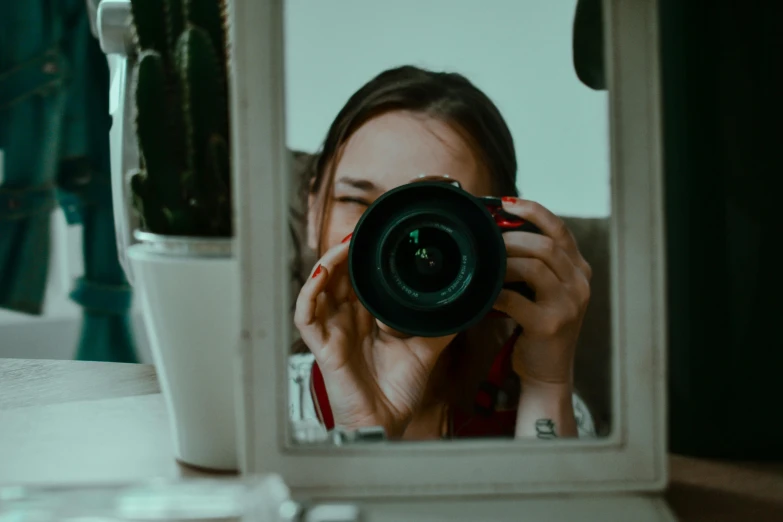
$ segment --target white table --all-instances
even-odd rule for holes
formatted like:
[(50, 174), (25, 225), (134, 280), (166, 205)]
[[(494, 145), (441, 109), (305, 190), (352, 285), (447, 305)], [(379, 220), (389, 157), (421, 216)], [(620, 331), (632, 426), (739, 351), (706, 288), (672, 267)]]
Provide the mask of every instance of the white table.
[[(0, 484), (118, 483), (160, 477), (207, 476), (174, 462), (168, 423), (154, 368), (147, 365), (63, 361), (0, 359)], [(735, 463), (671, 456), (671, 485), (665, 497), (681, 521), (728, 521), (783, 522), (783, 464)], [(449, 520), (447, 510), (466, 516), (472, 509), (480, 519), (482, 506), (479, 501), (451, 502), (432, 516), (431, 520)], [(524, 508), (530, 516), (537, 510), (554, 520), (556, 507), (551, 500), (528, 501)], [(391, 504), (377, 520), (392, 520), (403, 513)], [(600, 509), (601, 498), (582, 500), (587, 509)], [(629, 510), (639, 500), (627, 497)], [(508, 511), (515, 509), (513, 500), (508, 500)]]

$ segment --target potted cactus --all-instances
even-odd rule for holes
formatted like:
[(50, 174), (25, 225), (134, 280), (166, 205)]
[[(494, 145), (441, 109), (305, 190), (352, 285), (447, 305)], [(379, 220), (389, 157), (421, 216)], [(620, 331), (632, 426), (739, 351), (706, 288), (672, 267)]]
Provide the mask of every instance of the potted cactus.
[(227, 60), (224, 0), (130, 0), (137, 55), (134, 86), (136, 139), (139, 149), (139, 168), (127, 174), (133, 205), (140, 227), (134, 234), (136, 242), (128, 250), (136, 292), (139, 296), (154, 360), (171, 421), (176, 458), (185, 464), (215, 470), (236, 470), (237, 464), (234, 363), (239, 331), (237, 260), (233, 254), (227, 85)]
[(225, 40), (222, 0), (132, 0), (132, 13), (140, 52), (137, 65), (135, 90), (137, 139), (141, 150), (142, 170), (132, 173), (130, 181), (136, 208), (144, 228), (151, 233), (180, 236), (231, 237), (230, 176), (228, 141), (229, 137)]

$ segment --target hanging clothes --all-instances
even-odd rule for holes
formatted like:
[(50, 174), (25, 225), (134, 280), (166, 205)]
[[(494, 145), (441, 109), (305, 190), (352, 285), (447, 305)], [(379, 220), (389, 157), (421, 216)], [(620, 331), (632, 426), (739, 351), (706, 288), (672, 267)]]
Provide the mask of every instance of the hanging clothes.
[(0, 148), (2, 155), (0, 190), (0, 307), (31, 314), (41, 314), (46, 287), (50, 253), (50, 215), (56, 206), (55, 178), (59, 164), (67, 95), (67, 84), (71, 62), (61, 46), (62, 41), (68, 38), (66, 20), (80, 2), (60, 2), (53, 0), (33, 0), (25, 2), (3, 2), (0, 6)]
[(42, 313), (49, 264), (50, 214), (59, 202), (69, 225), (83, 225), (84, 275), (76, 281), (70, 297), (84, 309), (81, 337), (76, 352), (77, 359), (137, 363), (129, 316), (132, 294), (118, 261), (113, 220), (110, 176), (109, 133), (111, 122), (108, 112), (109, 76), (106, 59), (90, 29), (90, 21), (84, 0), (36, 0), (27, 2), (4, 2), (0, 8), (0, 117), (0, 147), (4, 152), (4, 179), (0, 189), (0, 307), (32, 314)]

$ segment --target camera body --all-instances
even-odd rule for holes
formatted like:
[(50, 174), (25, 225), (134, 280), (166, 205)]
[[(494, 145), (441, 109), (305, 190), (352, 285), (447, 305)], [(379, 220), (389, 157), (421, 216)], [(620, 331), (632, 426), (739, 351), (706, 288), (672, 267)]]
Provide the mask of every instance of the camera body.
[(441, 181), (418, 181), (398, 187), (382, 195), (365, 212), (354, 230), (349, 255), (349, 273), (355, 294), (372, 315), (391, 328), (405, 334), (426, 337), (444, 336), (464, 330), (474, 325), (490, 312), (500, 292), (505, 286), (533, 300), (533, 290), (523, 282), (504, 284), (506, 269), (506, 249), (502, 234), (511, 231), (541, 233), (535, 225), (503, 211), (501, 199), (493, 197), (475, 197), (454, 184)]

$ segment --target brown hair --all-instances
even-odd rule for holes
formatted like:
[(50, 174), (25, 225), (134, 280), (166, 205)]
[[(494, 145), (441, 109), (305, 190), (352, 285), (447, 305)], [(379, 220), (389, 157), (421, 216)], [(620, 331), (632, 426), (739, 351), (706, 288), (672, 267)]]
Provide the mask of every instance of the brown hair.
[(423, 114), (453, 125), (467, 140), (492, 179), (493, 195), (517, 195), (516, 178), (517, 165), (514, 144), (509, 128), (494, 103), (465, 77), (457, 73), (435, 72), (412, 66), (403, 66), (382, 72), (367, 83), (351, 96), (332, 124), (311, 171), (312, 177), (304, 188), (316, 194), (324, 183), (332, 183), (334, 172), (333, 164), (340, 149), (357, 129), (369, 120), (383, 113), (394, 111), (406, 111)]
[[(491, 179), (492, 196), (517, 196), (516, 179), (517, 165), (515, 148), (510, 130), (496, 105), (468, 79), (458, 73), (436, 72), (409, 65), (384, 71), (372, 79), (351, 96), (330, 127), (320, 152), (314, 156), (301, 190), (303, 196), (325, 194), (320, 206), (319, 249), (329, 207), (326, 203), (341, 149), (356, 130), (372, 118), (391, 111), (408, 111), (440, 120), (454, 127), (464, 138)], [(502, 331), (501, 337), (511, 330), (505, 322), (485, 320), (473, 333), (481, 332), (481, 338), (469, 343), (470, 332), (458, 336), (444, 353), (436, 371), (436, 375), (448, 375), (449, 379), (434, 378), (443, 384), (434, 386), (434, 395), (452, 405), (459, 403), (470, 407), (466, 402), (473, 396), (500, 346), (489, 345), (485, 334)], [(480, 352), (467, 346), (477, 345)]]

